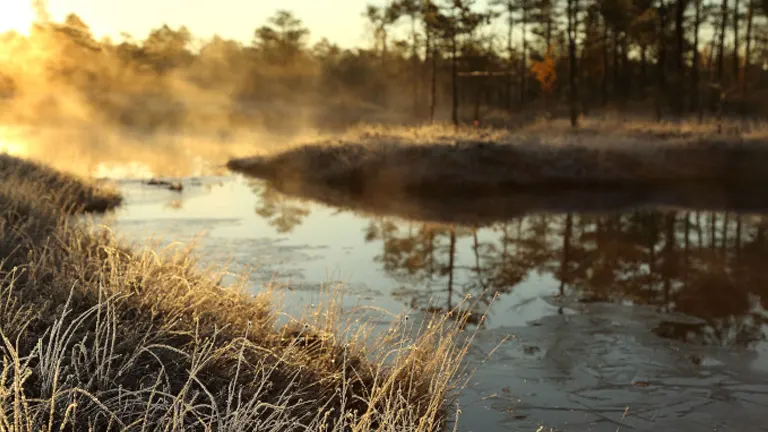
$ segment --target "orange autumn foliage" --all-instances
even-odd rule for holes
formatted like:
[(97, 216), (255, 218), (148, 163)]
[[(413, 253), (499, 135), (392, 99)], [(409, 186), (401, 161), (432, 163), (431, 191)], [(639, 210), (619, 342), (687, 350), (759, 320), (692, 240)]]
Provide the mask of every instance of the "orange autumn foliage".
[(557, 80), (556, 63), (553, 47), (549, 45), (545, 57), (540, 61), (534, 60), (531, 66), (531, 70), (540, 84), (541, 90), (546, 94), (551, 93)]

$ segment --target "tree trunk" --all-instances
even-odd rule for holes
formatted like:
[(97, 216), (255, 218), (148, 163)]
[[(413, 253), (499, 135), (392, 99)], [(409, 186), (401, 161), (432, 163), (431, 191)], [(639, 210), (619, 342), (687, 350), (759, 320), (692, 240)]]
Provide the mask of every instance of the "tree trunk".
[(718, 54), (718, 71), (717, 75), (719, 88), (716, 93), (716, 114), (718, 126), (718, 133), (721, 132), (722, 125), (723, 103), (723, 98), (726, 84), (725, 81), (724, 71), (725, 65), (725, 39), (727, 27), (728, 15), (728, 0), (722, 0), (721, 17)]
[(698, 249), (703, 251), (704, 245), (704, 236), (703, 227), (702, 216), (700, 211), (696, 211), (696, 228), (698, 243)]
[(659, 55), (657, 67), (657, 73), (658, 85), (656, 97), (656, 115), (659, 122), (662, 118), (663, 100), (666, 93), (666, 85), (667, 81), (666, 76), (666, 42), (665, 44), (667, 10), (664, 0), (661, 0), (659, 10), (659, 39), (658, 43)]
[(437, 85), (437, 52), (431, 41), (433, 34), (428, 30), (428, 42), (430, 53), (431, 72), (430, 83), (430, 111), (429, 115), (430, 123), (434, 122), (436, 109)]
[(572, 213), (568, 213), (566, 217), (563, 238), (563, 250), (560, 268), (560, 285), (559, 290), (561, 298), (564, 296), (564, 291), (569, 281), (569, 266), (573, 226), (573, 217)]
[(411, 19), (412, 52), (412, 57), (411, 61), (413, 66), (413, 71), (414, 77), (412, 81), (413, 83), (413, 103), (414, 117), (418, 119), (420, 116), (420, 95), (421, 91), (420, 84), (421, 82), (419, 78), (420, 60), (418, 56), (417, 45), (417, 40), (416, 25), (417, 17), (412, 14)]
[(506, 81), (506, 96), (505, 105), (508, 113), (511, 114), (512, 108), (512, 82), (513, 60), (513, 30), (514, 18), (511, 9), (511, 0), (508, 4), (508, 23), (507, 46), (508, 55)]
[(749, 0), (747, 16), (747, 23), (744, 64), (741, 76), (742, 96), (746, 96), (747, 81), (749, 77), (749, 71), (751, 60), (752, 38), (755, 5), (753, 0)]
[(742, 239), (742, 214), (737, 214), (736, 236), (735, 243), (736, 256), (737, 266), (741, 266), (740, 257), (741, 259)]
[(739, 79), (741, 66), (740, 64), (739, 45), (740, 47), (739, 34), (739, 22), (740, 0), (735, 0), (734, 6), (733, 19), (734, 44), (733, 55), (733, 77), (734, 83)]
[(716, 67), (715, 63), (717, 59), (718, 46), (717, 42), (719, 38), (719, 29), (715, 29), (712, 33), (711, 39), (708, 45), (709, 46), (708, 53), (707, 65), (707, 69), (709, 73), (709, 81), (716, 80)]
[[(480, 109), (482, 102), (483, 104), (483, 99), (486, 99), (487, 91), (487, 87), (485, 84), (481, 84), (478, 90), (475, 95), (475, 100), (473, 116), (473, 126), (479, 126), (480, 122)], [(487, 103), (487, 99), (485, 102)]]
[(718, 56), (717, 77), (718, 81), (721, 86), (724, 84), (724, 69), (725, 47), (725, 38), (727, 26), (728, 10), (728, 0), (722, 0), (721, 17), (718, 52)]
[(683, 115), (685, 96), (685, 73), (685, 39), (684, 18), (688, 0), (677, 0), (675, 14), (675, 34), (677, 81), (676, 103), (677, 115)]
[(676, 240), (675, 230), (677, 221), (675, 212), (669, 212), (665, 218), (665, 240), (663, 277), (664, 303), (668, 313), (670, 308), (672, 285), (672, 277), (680, 277), (677, 273), (677, 265), (675, 261), (677, 257), (675, 252)]
[(550, 7), (548, 7), (546, 11), (546, 31), (545, 29), (546, 50), (549, 50), (552, 45), (552, 16)]
[[(621, 40), (621, 50), (622, 74), (625, 76), (632, 76), (632, 65), (629, 59), (629, 37), (627, 32), (623, 32)], [(632, 87), (633, 81), (630, 79), (626, 79), (622, 81), (623, 83), (623, 89), (625, 97), (632, 94)]]
[(647, 82), (647, 54), (648, 48), (646, 44), (642, 44), (641, 49), (641, 66), (640, 81), (639, 86), (640, 84), (640, 90), (641, 100), (645, 100), (645, 93)]
[(699, 33), (701, 22), (701, 0), (695, 0), (695, 5), (694, 36), (693, 52), (692, 79), (691, 109), (700, 113), (700, 72)]
[(522, 34), (522, 55), (520, 69), (520, 78), (521, 82), (520, 87), (520, 103), (524, 105), (526, 101), (527, 85), (527, 51), (528, 47), (527, 36), (528, 4), (527, 0), (523, 0), (522, 7), (522, 18), (521, 22)]
[(620, 56), (619, 33), (616, 29), (612, 29), (613, 60), (612, 64), (613, 70), (613, 77), (614, 99), (623, 94), (622, 74), (620, 68)]
[(601, 86), (602, 100), (603, 106), (607, 105), (608, 97), (608, 72), (609, 68), (608, 47), (608, 27), (607, 22), (603, 16), (603, 42), (602, 46), (603, 50), (603, 73)]
[(458, 114), (458, 76), (457, 65), (458, 61), (457, 56), (457, 31), (454, 29), (451, 36), (451, 51), (452, 63), (451, 67), (452, 73), (452, 123), (457, 127), (459, 123)]
[[(583, 86), (583, 90), (586, 90), (586, 97), (583, 91), (579, 100), (581, 113), (586, 116), (589, 116), (590, 105), (592, 102), (592, 96), (596, 93), (597, 89), (595, 78), (589, 67), (579, 69), (580, 77), (579, 85)], [(592, 39), (589, 36), (589, 29), (595, 24), (593, 14), (586, 14), (584, 25), (583, 24), (584, 44), (580, 53), (580, 57), (577, 61), (577, 65), (587, 65), (588, 60), (592, 60), (594, 58), (587, 47), (591, 46)], [(578, 34), (578, 29), (575, 33)]]
[[(656, 219), (652, 218), (650, 227), (652, 232), (647, 245), (648, 251), (648, 261), (647, 265), (650, 274), (657, 274), (657, 258), (656, 249), (655, 249), (658, 236), (658, 228)], [(655, 296), (656, 298), (655, 292), (656, 282), (652, 282), (648, 284), (648, 303), (653, 303)]]
[(388, 35), (386, 29), (385, 24), (381, 23), (381, 28), (382, 52), (382, 58), (385, 62), (388, 56)]
[(578, 0), (568, 0), (568, 31), (569, 53), (569, 61), (570, 65), (569, 76), (570, 117), (571, 125), (575, 129), (578, 125), (578, 110), (577, 105), (578, 101), (577, 88), (577, 72), (576, 45), (575, 36), (577, 25), (577, 20)]

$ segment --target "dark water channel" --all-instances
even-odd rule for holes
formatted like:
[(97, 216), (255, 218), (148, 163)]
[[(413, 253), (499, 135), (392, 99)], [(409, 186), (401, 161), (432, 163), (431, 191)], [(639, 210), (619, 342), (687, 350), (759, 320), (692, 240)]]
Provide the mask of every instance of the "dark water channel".
[[(478, 317), (487, 312), (468, 360), (477, 371), (463, 394), (459, 431), (520, 431), (712, 430), (755, 431), (768, 429), (768, 346), (765, 341), (768, 299), (768, 213), (649, 208), (518, 215), (489, 225), (425, 222), (346, 207), (342, 209), (281, 194), (260, 181), (231, 177), (186, 179), (184, 192), (179, 193), (127, 180), (120, 183), (128, 199), (111, 224), (126, 238), (140, 242), (150, 236), (185, 242), (197, 239), (200, 254), (211, 263), (229, 262), (233, 271), (253, 266), (252, 284), (255, 291), (270, 282), (281, 288), (289, 314), (322, 299), (321, 283), (343, 283), (346, 308), (372, 306), (392, 311), (391, 321), (406, 315), (418, 317), (463, 305)], [(488, 357), (493, 348), (506, 336), (510, 340)]]

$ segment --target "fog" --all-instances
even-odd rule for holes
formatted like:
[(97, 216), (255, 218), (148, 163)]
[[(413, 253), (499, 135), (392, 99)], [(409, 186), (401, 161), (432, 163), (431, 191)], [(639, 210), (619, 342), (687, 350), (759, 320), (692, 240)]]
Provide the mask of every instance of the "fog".
[(184, 27), (173, 29), (166, 26), (153, 30), (145, 40), (137, 41), (126, 34), (121, 41), (95, 40), (87, 24), (73, 14), (62, 23), (49, 22), (43, 10), (28, 35), (11, 32), (0, 34), (0, 150), (40, 160), (55, 167), (85, 175), (160, 175), (173, 176), (202, 174), (222, 166), (228, 158), (264, 153), (323, 134), (336, 132), (360, 122), (403, 122), (409, 117), (396, 107), (406, 102), (393, 95), (367, 72), (380, 62), (364, 52), (344, 52), (325, 41), (312, 48), (306, 45), (308, 31), (289, 13), (280, 14), (256, 31), (253, 44), (245, 45), (216, 37), (199, 41)]

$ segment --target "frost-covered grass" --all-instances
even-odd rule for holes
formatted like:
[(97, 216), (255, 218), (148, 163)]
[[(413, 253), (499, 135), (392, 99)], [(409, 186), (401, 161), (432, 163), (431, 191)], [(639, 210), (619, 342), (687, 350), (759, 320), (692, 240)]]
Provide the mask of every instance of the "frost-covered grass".
[(604, 211), (648, 205), (659, 205), (716, 210), (738, 208), (745, 211), (764, 209), (768, 198), (768, 189), (763, 184), (768, 178), (768, 123), (737, 121), (718, 123), (664, 122), (616, 119), (583, 119), (580, 129), (573, 131), (567, 121), (541, 121), (516, 130), (462, 128), (457, 130), (448, 124), (418, 127), (361, 126), (341, 135), (312, 137), (266, 152), (247, 158), (230, 160), (229, 169), (269, 181), (269, 185), (284, 193), (366, 213), (387, 214), (413, 219), (450, 223), (485, 224), (507, 219), (518, 214), (539, 211)]
[(61, 207), (67, 212), (103, 212), (121, 205), (122, 197), (116, 189), (107, 185), (96, 184), (88, 180), (84, 179), (52, 169), (39, 163), (0, 153), (0, 179), (2, 179), (4, 192), (11, 194), (17, 201), (24, 201), (29, 199), (40, 200), (49, 200), (52, 205)]
[(438, 316), (415, 337), (403, 330), (401, 321), (381, 336), (373, 336), (372, 326), (345, 321), (337, 302), (284, 326), (277, 326), (278, 313), (268, 292), (255, 296), (244, 293), (244, 277), (228, 288), (221, 285), (222, 271), (200, 268), (190, 250), (175, 248), (160, 253), (127, 249), (106, 229), (73, 221), (70, 216), (75, 209), (101, 207), (89, 204), (98, 194), (91, 186), (37, 165), (5, 157), (0, 196), (0, 430), (19, 431), (298, 431), (437, 430), (444, 422), (466, 345), (454, 342), (459, 326)]
[(362, 127), (337, 137), (327, 137), (272, 153), (229, 161), (230, 169), (270, 180), (277, 184), (302, 184), (321, 185), (357, 194), (407, 194), (421, 196), (473, 196), (543, 189), (548, 191), (575, 188), (614, 186), (655, 186), (683, 182), (729, 184), (744, 184), (768, 179), (768, 124), (725, 124), (720, 134), (716, 124), (631, 122), (585, 120), (581, 129), (572, 132), (565, 122), (540, 122), (515, 131), (470, 128), (457, 130), (446, 126), (431, 126), (415, 128)]

